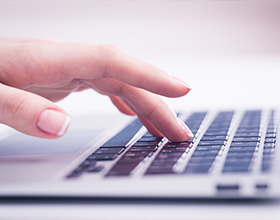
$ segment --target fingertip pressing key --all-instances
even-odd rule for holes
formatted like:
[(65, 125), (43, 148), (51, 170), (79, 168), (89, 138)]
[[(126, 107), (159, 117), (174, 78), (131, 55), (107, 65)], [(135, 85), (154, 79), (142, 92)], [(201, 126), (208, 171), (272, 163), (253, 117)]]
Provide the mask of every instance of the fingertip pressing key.
[(193, 138), (194, 136), (192, 132), (191, 131), (187, 126), (181, 119), (177, 118), (178, 123), (181, 128), (185, 134), (186, 136), (186, 140), (189, 140)]

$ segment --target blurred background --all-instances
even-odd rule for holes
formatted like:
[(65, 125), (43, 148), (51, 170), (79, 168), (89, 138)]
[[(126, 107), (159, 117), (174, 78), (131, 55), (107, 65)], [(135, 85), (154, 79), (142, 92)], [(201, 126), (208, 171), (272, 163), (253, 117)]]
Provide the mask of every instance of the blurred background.
[[(132, 54), (165, 70), (171, 74), (181, 78), (194, 88), (186, 97), (167, 101), (176, 109), (183, 108), (187, 109), (204, 110), (216, 108), (243, 108), (276, 107), (280, 106), (278, 98), (280, 91), (279, 81), (280, 77), (280, 1), (259, 0), (253, 1), (200, 0), (178, 1), (150, 1), (146, 0), (138, 1), (128, 1), (71, 0), (0, 0), (0, 36), (13, 37), (51, 38), (71, 42), (76, 41), (80, 42), (113, 44)], [(71, 115), (99, 113), (113, 113), (117, 112), (108, 99), (90, 90), (71, 95), (58, 103), (62, 107)]]

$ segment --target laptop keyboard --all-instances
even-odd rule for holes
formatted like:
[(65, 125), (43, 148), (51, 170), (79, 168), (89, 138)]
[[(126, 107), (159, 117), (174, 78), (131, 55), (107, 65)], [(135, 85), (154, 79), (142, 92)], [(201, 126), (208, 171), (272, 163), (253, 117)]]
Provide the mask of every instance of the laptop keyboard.
[[(209, 120), (207, 112), (195, 112), (188, 117), (185, 122), (193, 133), (195, 137), (191, 140), (186, 142), (171, 142), (164, 138), (155, 137), (148, 133), (143, 134), (137, 141), (130, 142), (142, 126), (140, 122), (136, 120), (96, 150), (67, 177), (70, 178), (77, 177), (85, 173), (97, 173), (103, 170), (104, 162), (114, 162), (111, 168), (105, 174), (106, 177), (117, 176), (127, 176), (134, 175), (138, 169), (138, 172), (145, 176), (164, 174), (177, 174), (181, 175), (204, 174), (216, 172), (219, 170), (222, 174), (243, 173), (253, 172), (258, 158), (261, 157), (261, 166), (260, 171), (264, 173), (270, 172), (273, 166), (277, 128), (277, 123), (276, 114), (274, 110), (267, 112), (259, 110), (246, 111), (238, 116), (235, 111), (225, 111), (219, 112)], [(102, 165), (98, 164), (102, 161)]]

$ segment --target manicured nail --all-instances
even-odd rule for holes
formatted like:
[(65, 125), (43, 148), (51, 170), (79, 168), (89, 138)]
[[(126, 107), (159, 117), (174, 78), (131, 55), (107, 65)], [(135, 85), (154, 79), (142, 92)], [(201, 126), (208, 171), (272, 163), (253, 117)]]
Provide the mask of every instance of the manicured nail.
[(181, 119), (177, 118), (177, 120), (180, 126), (186, 135), (189, 139), (193, 138), (194, 136), (192, 132), (190, 130)]
[(63, 135), (66, 131), (70, 123), (70, 119), (69, 116), (59, 111), (51, 109), (47, 109), (43, 111), (39, 116), (37, 123), (38, 128), (45, 132), (50, 134), (59, 136)]
[(180, 79), (174, 76), (171, 77), (177, 82), (177, 83), (186, 88), (190, 90), (192, 89), (190, 85), (187, 84), (187, 83)]

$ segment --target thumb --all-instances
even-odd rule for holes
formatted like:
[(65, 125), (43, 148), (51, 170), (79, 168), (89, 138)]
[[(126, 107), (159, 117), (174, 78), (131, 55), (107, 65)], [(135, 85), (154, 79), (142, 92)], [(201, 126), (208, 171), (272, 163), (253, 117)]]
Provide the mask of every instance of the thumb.
[(0, 84), (0, 122), (9, 126), (17, 130), (26, 134), (38, 137), (52, 139), (57, 138), (63, 135), (66, 131), (70, 123), (70, 119), (68, 115), (60, 108), (52, 102), (42, 97), (32, 93)]

